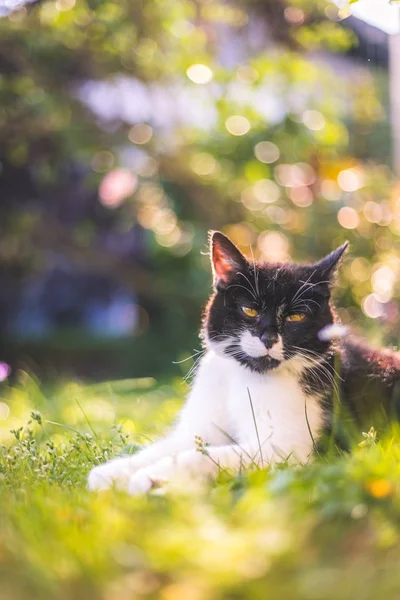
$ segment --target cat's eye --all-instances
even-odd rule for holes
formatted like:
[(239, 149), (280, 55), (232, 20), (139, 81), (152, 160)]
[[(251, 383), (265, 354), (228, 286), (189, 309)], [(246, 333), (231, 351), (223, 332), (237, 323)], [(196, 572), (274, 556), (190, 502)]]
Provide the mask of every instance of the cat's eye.
[(293, 323), (297, 323), (303, 321), (306, 317), (306, 315), (302, 313), (297, 313), (289, 315), (286, 318), (287, 321)]
[(257, 310), (253, 308), (245, 306), (242, 306), (241, 309), (243, 313), (247, 316), (251, 318), (255, 318), (259, 314)]

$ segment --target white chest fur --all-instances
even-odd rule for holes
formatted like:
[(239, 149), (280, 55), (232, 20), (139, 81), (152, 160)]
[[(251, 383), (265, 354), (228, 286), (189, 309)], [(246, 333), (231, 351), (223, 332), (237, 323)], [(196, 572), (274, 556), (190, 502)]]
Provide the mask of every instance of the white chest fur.
[(224, 421), (230, 435), (241, 445), (250, 446), (256, 450), (261, 446), (263, 459), (268, 461), (285, 460), (290, 456), (301, 462), (306, 462), (313, 449), (314, 443), (323, 424), (323, 413), (317, 398), (306, 394), (300, 384), (298, 371), (284, 366), (262, 375), (250, 371), (233, 359), (222, 357), (211, 351), (208, 357), (208, 364), (203, 377), (208, 375), (214, 379), (217, 372), (221, 388), (213, 402), (223, 401), (226, 413)]
[[(323, 424), (323, 412), (316, 398), (305, 394), (299, 382), (300, 365), (286, 363), (273, 371), (260, 375), (247, 370), (232, 358), (224, 358), (211, 349), (202, 360), (192, 389), (179, 417), (177, 424), (167, 437), (152, 444), (147, 448), (131, 457), (118, 458), (107, 464), (95, 467), (89, 475), (89, 489), (106, 489), (114, 484), (127, 489), (132, 495), (150, 490), (155, 482), (178, 481), (190, 477), (215, 475), (221, 467), (238, 473), (242, 467), (254, 463), (263, 465), (288, 459), (303, 463), (307, 461), (313, 451), (313, 444)], [(208, 445), (206, 453), (197, 452), (196, 439), (199, 435)]]

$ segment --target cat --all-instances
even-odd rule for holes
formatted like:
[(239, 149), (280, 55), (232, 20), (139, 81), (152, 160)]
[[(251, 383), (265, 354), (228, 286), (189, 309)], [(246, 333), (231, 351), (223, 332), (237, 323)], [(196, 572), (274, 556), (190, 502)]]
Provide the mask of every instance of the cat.
[(163, 482), (179, 482), (214, 476), (223, 468), (237, 473), (244, 467), (273, 465), (284, 460), (304, 464), (323, 446), (323, 440), (335, 438), (340, 444), (340, 430), (333, 432), (336, 396), (344, 420), (353, 424), (361, 435), (362, 428), (380, 425), (398, 413), (400, 359), (394, 352), (374, 350), (349, 337), (338, 340), (329, 339), (329, 327), (342, 331), (331, 300), (331, 290), (340, 262), (347, 249), (347, 242), (315, 264), (310, 265), (262, 263), (248, 260), (226, 236), (219, 232), (211, 232), (210, 250), (214, 284), (214, 291), (205, 309), (201, 334), (205, 350), (199, 364), (191, 391), (175, 426), (167, 436), (132, 456), (119, 458), (91, 470), (88, 480), (89, 490), (101, 490), (116, 486), (134, 495), (144, 493)]

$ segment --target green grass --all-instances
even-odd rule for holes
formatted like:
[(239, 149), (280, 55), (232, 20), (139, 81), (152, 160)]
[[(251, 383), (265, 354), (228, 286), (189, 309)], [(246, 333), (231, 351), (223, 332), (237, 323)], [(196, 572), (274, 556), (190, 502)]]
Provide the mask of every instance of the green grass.
[(177, 600), (252, 599), (296, 600), (400, 598), (400, 433), (393, 433), (377, 445), (371, 436), (350, 455), (337, 455), (297, 468), (284, 465), (274, 470), (255, 470), (233, 478), (222, 473), (218, 482), (195, 494), (187, 490), (132, 498), (121, 492), (88, 493), (85, 479), (91, 466), (160, 435), (172, 421), (183, 400), (186, 389), (179, 381), (159, 386), (152, 379), (126, 381), (90, 386), (66, 382), (44, 392), (38, 381), (23, 372), (14, 387), (0, 389), (0, 479), (0, 599), (108, 600), (149, 599)]

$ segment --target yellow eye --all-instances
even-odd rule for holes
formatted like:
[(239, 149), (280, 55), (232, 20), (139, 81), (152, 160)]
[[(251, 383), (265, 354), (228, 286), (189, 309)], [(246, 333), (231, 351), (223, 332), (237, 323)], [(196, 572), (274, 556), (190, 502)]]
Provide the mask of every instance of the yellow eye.
[(241, 309), (244, 314), (249, 317), (254, 318), (257, 316), (258, 316), (258, 311), (250, 307), (242, 306)]
[(300, 322), (304, 320), (306, 316), (304, 315), (306, 314), (299, 313), (295, 313), (297, 314), (288, 315), (285, 319), (289, 322)]

